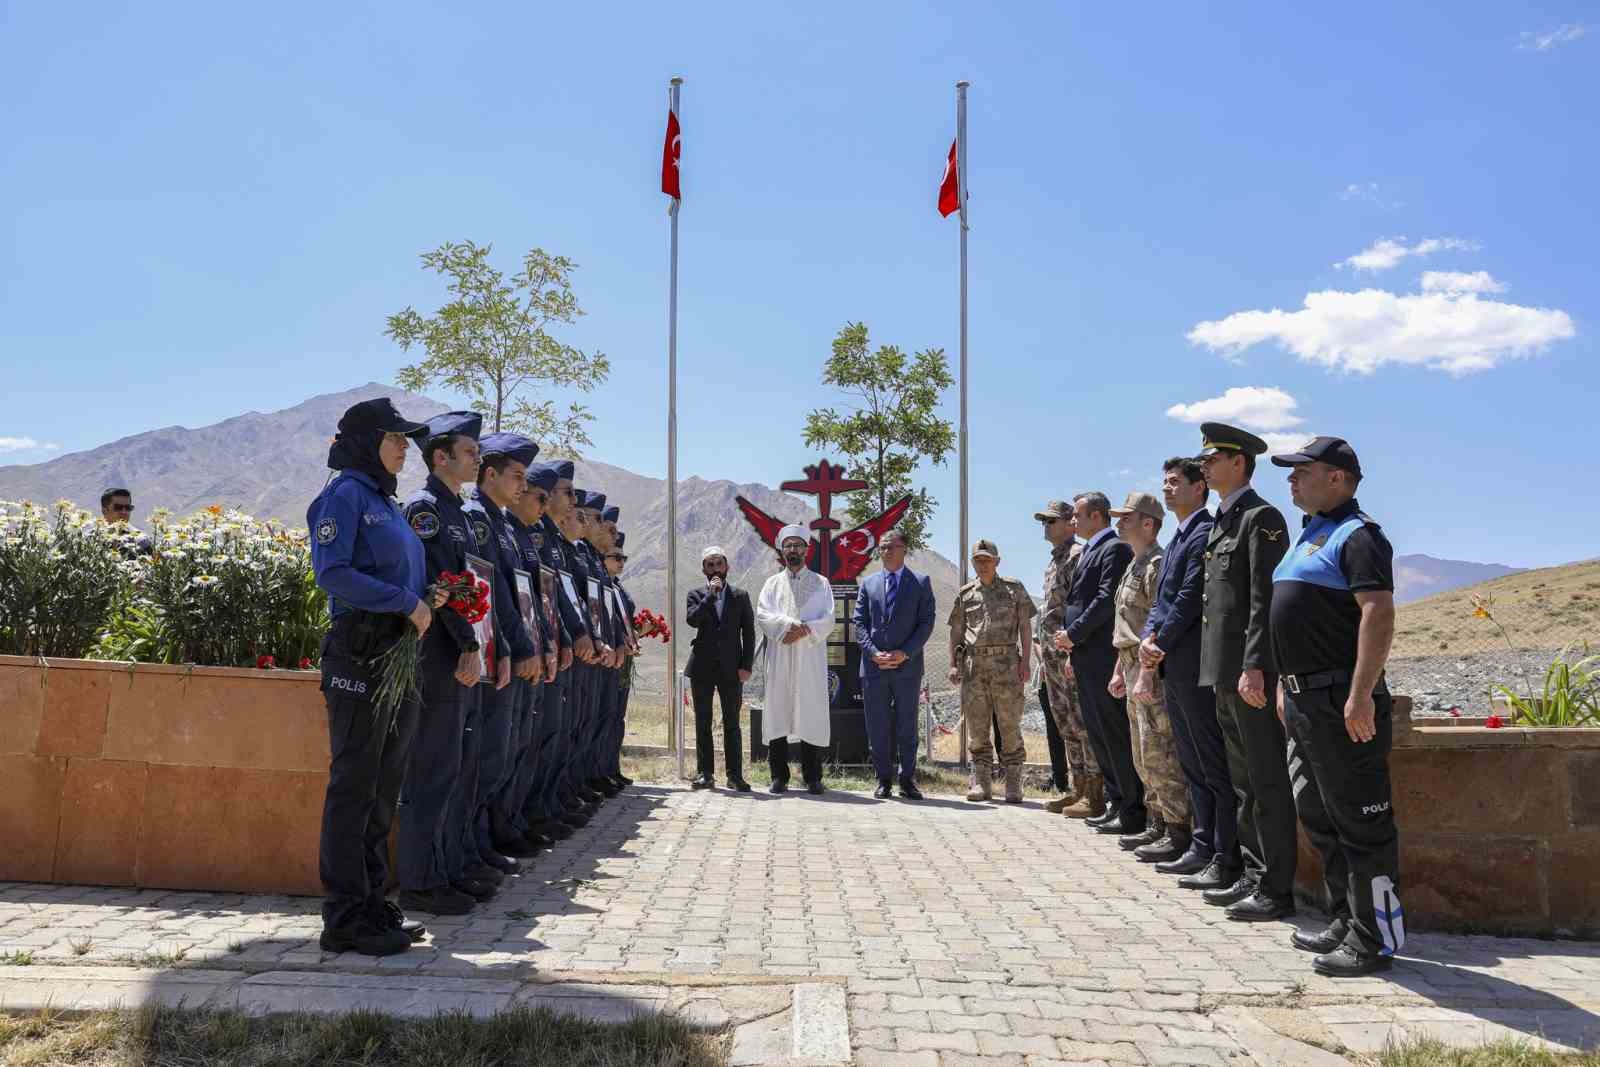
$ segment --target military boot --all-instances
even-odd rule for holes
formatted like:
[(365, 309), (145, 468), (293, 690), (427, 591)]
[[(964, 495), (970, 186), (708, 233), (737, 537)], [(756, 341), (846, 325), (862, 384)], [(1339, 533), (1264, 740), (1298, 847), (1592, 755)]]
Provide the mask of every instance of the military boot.
[(1005, 780), (1004, 801), (1009, 804), (1023, 804), (1022, 765), (1009, 765), (1004, 768)]
[(1081, 795), (1082, 773), (1074, 777), (1072, 786), (1065, 791), (1062, 795), (1052, 799), (1045, 804), (1046, 810), (1053, 814), (1061, 814), (1068, 808), (1077, 803)]
[(988, 763), (974, 763), (971, 775), (969, 791), (966, 797), (967, 801), (980, 802), (992, 800), (992, 765)]
[(1075, 819), (1086, 819), (1098, 814), (1104, 809), (1104, 778), (1098, 774), (1085, 774), (1083, 782), (1083, 791), (1076, 801), (1061, 812), (1065, 817)]

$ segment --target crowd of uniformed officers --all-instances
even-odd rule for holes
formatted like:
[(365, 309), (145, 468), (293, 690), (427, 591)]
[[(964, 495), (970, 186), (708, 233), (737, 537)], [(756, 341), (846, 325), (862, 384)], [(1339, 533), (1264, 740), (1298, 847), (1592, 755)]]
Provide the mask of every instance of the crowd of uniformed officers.
[[(343, 415), (327, 463), (336, 473), (307, 511), (316, 581), (329, 596), (331, 624), (321, 652), (322, 685), (329, 713), (331, 759), (320, 845), (325, 950), (384, 955), (402, 952), (425, 935), (421, 923), (405, 914), (462, 915), (495, 896), (499, 886), (536, 854), (587, 823), (597, 806), (632, 783), (621, 772), (620, 755), (628, 695), (624, 663), (638, 652), (633, 603), (620, 583), (625, 537), (602, 491), (575, 488), (572, 461), (536, 462), (539, 446), (517, 433), (483, 434), (480, 414), (454, 411), (420, 423), (405, 419), (386, 398), (357, 403)], [(476, 625), (430, 592), (441, 576), (475, 569), (491, 582), (492, 611)], [(418, 637), (417, 692), (394, 702), (379, 698), (383, 659), (410, 627)], [(399, 505), (396, 479), (412, 446), (420, 450), (428, 473), (424, 486)], [(397, 904), (389, 899), (389, 837), (398, 807)]]
[[(1305, 516), (1298, 536), (1290, 532), (1281, 513), (1251, 488), (1257, 458), (1268, 450), (1261, 438), (1235, 427), (1207, 422), (1200, 455), (1164, 463), (1163, 498), (1135, 491), (1116, 509), (1101, 492), (1050, 503), (1036, 515), (1052, 548), (1035, 635), (1043, 663), (1042, 692), (1059, 797), (1046, 806), (1106, 834), (1237, 921), (1273, 921), (1294, 915), (1298, 820), (1322, 858), (1332, 922), (1320, 933), (1294, 932), (1293, 945), (1316, 954), (1312, 967), (1329, 976), (1355, 976), (1386, 969), (1405, 940), (1389, 769), (1392, 701), (1383, 676), (1394, 628), (1392, 548), (1378, 524), (1361, 510), (1354, 495), (1363, 475), (1356, 453), (1344, 439), (1320, 436), (1271, 462), (1289, 469), (1290, 496)], [(988, 774), (975, 746), (974, 799), (986, 797)], [(1205, 506), (1212, 491), (1219, 499), (1214, 513)]]

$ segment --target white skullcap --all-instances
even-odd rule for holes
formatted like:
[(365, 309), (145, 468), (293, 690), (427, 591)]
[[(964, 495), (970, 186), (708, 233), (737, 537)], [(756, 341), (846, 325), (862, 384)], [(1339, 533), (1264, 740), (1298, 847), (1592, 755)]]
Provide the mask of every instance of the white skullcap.
[(722, 557), (725, 561), (727, 558), (727, 553), (719, 546), (713, 545), (705, 548), (702, 553), (702, 563), (713, 557)]
[(784, 527), (779, 531), (776, 542), (777, 546), (781, 547), (786, 540), (792, 538), (798, 538), (808, 543), (810, 539), (809, 533), (805, 528), (798, 525), (789, 525)]

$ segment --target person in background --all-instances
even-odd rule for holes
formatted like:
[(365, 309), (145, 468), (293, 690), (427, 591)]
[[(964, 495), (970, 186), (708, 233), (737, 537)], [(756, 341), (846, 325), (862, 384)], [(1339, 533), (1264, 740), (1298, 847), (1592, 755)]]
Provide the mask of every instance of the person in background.
[(728, 582), (728, 562), (724, 548), (712, 544), (702, 551), (702, 571), (707, 584), (688, 591), (685, 622), (695, 630), (685, 671), (690, 683), (695, 718), (697, 774), (691, 785), (695, 789), (714, 788), (714, 741), (712, 719), (712, 697), (720, 698), (725, 768), (729, 786), (739, 792), (750, 792), (750, 785), (744, 777), (741, 724), (742, 688), (751, 676), (756, 645), (754, 611), (747, 592)]
[(907, 545), (903, 532), (891, 530), (882, 536), (879, 552), (883, 570), (868, 576), (860, 585), (855, 605), (854, 626), (860, 646), (861, 685), (870, 747), (878, 783), (876, 798), (888, 799), (897, 770), (901, 797), (923, 799), (915, 781), (918, 743), (918, 699), (923, 677), (923, 648), (934, 626), (935, 601), (930, 580), (906, 567)]

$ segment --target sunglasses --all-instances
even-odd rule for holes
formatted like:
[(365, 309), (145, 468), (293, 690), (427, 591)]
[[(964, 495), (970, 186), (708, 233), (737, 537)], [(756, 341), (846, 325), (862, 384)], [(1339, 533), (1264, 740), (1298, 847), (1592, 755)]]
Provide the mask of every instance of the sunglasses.
[(606, 555), (606, 559), (624, 563), (627, 561), (628, 557), (624, 554), (613, 553)]
[(1041, 521), (1044, 526), (1052, 526), (1060, 522), (1067, 521), (1059, 517), (1055, 517), (1042, 520)]

